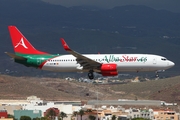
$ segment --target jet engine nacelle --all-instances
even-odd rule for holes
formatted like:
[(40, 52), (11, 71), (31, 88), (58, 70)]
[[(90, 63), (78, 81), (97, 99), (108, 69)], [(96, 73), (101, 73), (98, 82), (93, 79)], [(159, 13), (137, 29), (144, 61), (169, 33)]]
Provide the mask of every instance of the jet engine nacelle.
[(117, 64), (116, 64), (110, 63), (112, 64), (102, 64), (101, 69), (101, 74), (104, 76), (114, 76), (118, 75), (117, 66)]

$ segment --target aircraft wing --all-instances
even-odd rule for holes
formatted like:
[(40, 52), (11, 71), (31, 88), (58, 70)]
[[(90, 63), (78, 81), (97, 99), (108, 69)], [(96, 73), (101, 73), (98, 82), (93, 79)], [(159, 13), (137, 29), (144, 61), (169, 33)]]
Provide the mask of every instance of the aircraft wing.
[(97, 69), (95, 70), (100, 70), (100, 68), (102, 64), (87, 57), (82, 55), (82, 54), (79, 53), (73, 50), (71, 50), (63, 38), (61, 38), (62, 46), (63, 44), (64, 49), (75, 57), (76, 57), (77, 64), (78, 62), (83, 68), (84, 69), (90, 70)]

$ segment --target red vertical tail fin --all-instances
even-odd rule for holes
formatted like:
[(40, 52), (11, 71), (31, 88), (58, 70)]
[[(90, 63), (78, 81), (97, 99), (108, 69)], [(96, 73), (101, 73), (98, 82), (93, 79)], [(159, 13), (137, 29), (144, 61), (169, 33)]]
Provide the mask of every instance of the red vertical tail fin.
[(8, 26), (8, 27), (10, 34), (10, 35), (14, 49), (15, 53), (26, 54), (47, 54), (49, 53), (42, 52), (35, 49), (31, 44), (23, 35), (16, 27), (17, 26)]

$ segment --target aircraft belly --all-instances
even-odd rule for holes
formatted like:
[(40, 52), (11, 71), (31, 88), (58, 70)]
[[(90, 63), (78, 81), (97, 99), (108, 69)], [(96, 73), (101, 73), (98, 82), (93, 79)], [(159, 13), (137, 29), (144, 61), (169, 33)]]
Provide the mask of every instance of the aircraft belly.
[(161, 69), (161, 68), (155, 65), (145, 63), (141, 63), (133, 64), (126, 63), (124, 64), (118, 64), (117, 69), (119, 72), (127, 72), (127, 71), (132, 72), (136, 72), (139, 71), (137, 72), (144, 71), (155, 71)]
[(52, 63), (54, 64), (48, 63), (50, 64), (46, 64), (41, 68), (44, 70), (54, 71), (61, 72), (73, 72), (80, 71), (82, 70), (78, 70), (77, 67), (79, 65), (72, 63), (62, 63), (64, 64), (60, 63)]
[(143, 67), (142, 67), (119, 67), (118, 70), (120, 72), (134, 72), (147, 71), (154, 71), (159, 69), (155, 68)]

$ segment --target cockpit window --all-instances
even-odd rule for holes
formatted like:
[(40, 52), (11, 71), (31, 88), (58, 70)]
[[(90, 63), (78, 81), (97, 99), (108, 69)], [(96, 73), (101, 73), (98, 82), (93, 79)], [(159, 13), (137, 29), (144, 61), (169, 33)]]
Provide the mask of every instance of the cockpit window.
[(161, 58), (161, 60), (166, 61), (168, 59), (164, 58)]

